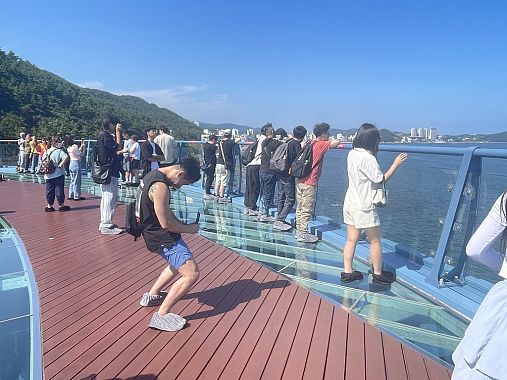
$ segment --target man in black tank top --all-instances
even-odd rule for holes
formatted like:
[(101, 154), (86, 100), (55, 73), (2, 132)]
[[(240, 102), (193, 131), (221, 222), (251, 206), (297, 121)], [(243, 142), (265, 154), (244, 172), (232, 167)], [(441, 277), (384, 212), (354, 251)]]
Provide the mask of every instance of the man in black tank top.
[[(184, 224), (174, 215), (170, 207), (171, 195), (169, 187), (179, 188), (183, 185), (197, 182), (200, 178), (200, 163), (193, 158), (189, 158), (178, 164), (157, 169), (148, 173), (143, 179), (143, 188), (141, 196), (141, 218), (144, 226), (143, 235), (147, 248), (151, 251), (159, 254), (169, 263), (153, 285), (149, 292), (144, 293), (140, 302), (141, 306), (148, 307), (160, 305), (159, 309), (152, 317), (149, 327), (167, 331), (176, 331), (182, 329), (187, 321), (183, 318), (170, 312), (175, 303), (189, 291), (199, 277), (199, 269), (189, 249), (181, 237), (182, 233), (197, 234), (199, 227), (198, 223)], [(163, 288), (169, 284), (178, 274), (182, 275), (173, 285), (168, 292), (162, 292)]]

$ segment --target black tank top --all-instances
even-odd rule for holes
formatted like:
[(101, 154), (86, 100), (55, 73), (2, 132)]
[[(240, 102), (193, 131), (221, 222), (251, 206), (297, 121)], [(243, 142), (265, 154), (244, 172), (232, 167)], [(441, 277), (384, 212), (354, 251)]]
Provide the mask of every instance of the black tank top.
[(171, 247), (181, 238), (181, 234), (171, 232), (166, 229), (162, 228), (155, 213), (154, 207), (154, 203), (149, 199), (148, 192), (152, 185), (157, 182), (162, 182), (165, 186), (169, 187), (171, 184), (163, 173), (158, 170), (155, 170), (148, 173), (143, 179), (144, 184), (141, 196), (141, 209), (142, 221), (144, 225), (143, 236), (145, 242), (148, 249), (153, 252), (158, 252), (163, 244), (167, 248)]

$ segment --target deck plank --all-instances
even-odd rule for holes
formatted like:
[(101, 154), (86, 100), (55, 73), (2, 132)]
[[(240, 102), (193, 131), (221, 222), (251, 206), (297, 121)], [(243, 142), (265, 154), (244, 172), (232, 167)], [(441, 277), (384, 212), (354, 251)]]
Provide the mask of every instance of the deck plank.
[[(34, 208), (33, 202), (19, 202), (20, 198), (44, 201), (44, 188), (39, 184), (9, 181), (0, 183), (3, 209), (10, 211), (5, 217), (17, 230), (27, 250), (37, 282), (41, 309), (45, 378), (50, 379), (124, 379), (128, 378), (235, 379), (279, 378), (336, 379), (450, 379), (450, 373), (445, 367), (360, 320), (357, 316), (335, 306), (262, 266), (200, 236), (184, 236), (201, 269), (201, 276), (188, 295), (176, 304), (173, 311), (187, 318), (190, 324), (179, 333), (164, 333), (146, 327), (154, 310), (140, 307), (139, 300), (142, 293), (148, 289), (166, 264), (160, 257), (147, 251), (142, 241), (134, 243), (129, 235), (103, 236), (98, 233), (100, 198), (89, 194), (83, 202), (70, 202), (73, 211), (66, 213), (44, 213), (43, 206)], [(116, 215), (117, 223), (121, 225), (124, 215), (124, 206), (119, 205)]]

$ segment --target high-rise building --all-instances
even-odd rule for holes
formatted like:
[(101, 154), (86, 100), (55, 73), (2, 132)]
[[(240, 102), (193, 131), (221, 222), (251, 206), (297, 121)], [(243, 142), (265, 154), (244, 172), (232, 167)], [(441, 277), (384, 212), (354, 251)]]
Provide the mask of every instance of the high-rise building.
[(418, 133), (417, 128), (411, 128), (410, 133), (410, 137), (413, 138), (418, 137)]
[(432, 141), (435, 141), (437, 137), (437, 128), (430, 128), (429, 133), (428, 139)]
[(418, 131), (418, 137), (425, 139), (427, 138), (427, 129), (425, 128), (419, 128)]

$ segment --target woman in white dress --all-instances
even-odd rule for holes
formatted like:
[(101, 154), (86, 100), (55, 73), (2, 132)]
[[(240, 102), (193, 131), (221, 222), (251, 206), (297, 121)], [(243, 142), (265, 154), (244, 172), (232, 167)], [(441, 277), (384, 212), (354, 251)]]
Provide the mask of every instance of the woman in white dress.
[[(507, 192), (504, 192), (496, 201), (486, 218), (473, 235), (467, 245), (466, 252), (470, 258), (485, 265), (494, 270), (499, 272), (499, 276), (504, 279), (492, 287), (479, 307), (462, 340), (454, 352), (452, 357), (455, 364), (452, 379), (507, 379), (507, 361), (502, 358), (507, 349), (507, 279), (507, 262), (506, 258), (507, 240)], [(493, 244), (500, 240), (500, 252), (493, 248)]]
[(400, 153), (395, 159), (389, 170), (385, 174), (381, 171), (376, 158), (381, 137), (377, 128), (371, 124), (363, 124), (359, 129), (353, 142), (353, 148), (349, 153), (347, 159), (348, 187), (345, 197), (343, 209), (344, 222), (347, 226), (347, 240), (343, 249), (344, 261), (344, 270), (341, 274), (341, 282), (349, 282), (363, 279), (362, 273), (353, 269), (352, 265), (356, 246), (360, 236), (361, 230), (365, 230), (370, 244), (370, 255), (373, 267), (373, 283), (387, 285), (394, 281), (393, 273), (382, 270), (382, 258), (380, 224), (380, 220), (373, 202), (373, 191), (389, 180), (400, 165), (404, 163), (407, 158), (407, 153)]

